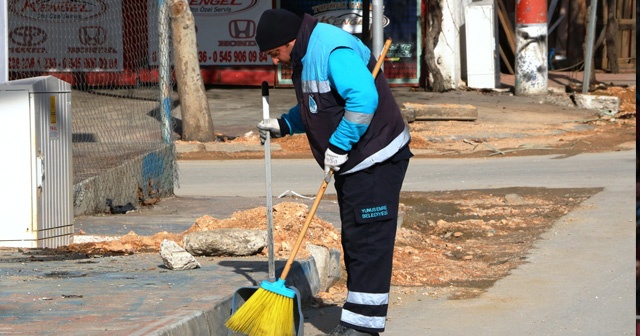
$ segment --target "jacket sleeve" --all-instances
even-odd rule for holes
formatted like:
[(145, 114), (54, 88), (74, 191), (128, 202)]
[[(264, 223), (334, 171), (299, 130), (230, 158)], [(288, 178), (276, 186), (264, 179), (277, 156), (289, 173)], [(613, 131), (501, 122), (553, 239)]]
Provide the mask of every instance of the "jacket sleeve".
[(281, 115), (281, 118), (279, 120), (279, 124), (282, 135), (292, 135), (298, 133), (303, 133), (305, 132), (303, 124), (301, 119), (299, 106), (296, 105), (290, 109), (288, 113)]
[(329, 56), (328, 76), (331, 85), (345, 101), (345, 114), (329, 141), (329, 146), (333, 151), (338, 150), (345, 153), (351, 150), (353, 146), (367, 130), (378, 105), (378, 95), (374, 80), (364, 61), (351, 48), (337, 48)]

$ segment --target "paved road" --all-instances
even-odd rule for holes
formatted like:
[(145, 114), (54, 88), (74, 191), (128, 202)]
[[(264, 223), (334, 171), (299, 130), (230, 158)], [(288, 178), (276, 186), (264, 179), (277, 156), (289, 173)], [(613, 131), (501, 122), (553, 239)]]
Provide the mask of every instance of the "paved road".
[[(600, 187), (609, 186), (617, 180), (625, 181), (632, 189), (635, 166), (635, 151), (622, 151), (602, 154), (585, 154), (567, 158), (562, 158), (558, 155), (481, 159), (412, 159), (402, 191), (429, 191), (508, 187), (521, 186), (562, 188), (567, 187)], [(244, 160), (238, 161), (220, 160), (218, 161), (182, 161), (178, 163), (180, 185), (175, 192), (177, 196), (229, 196), (252, 197), (265, 196), (264, 179), (264, 160)], [(312, 159), (289, 160), (289, 159), (272, 160), (272, 189), (275, 196), (289, 189), (302, 194), (311, 195), (316, 193), (321, 182), (323, 172)], [(331, 184), (326, 193), (336, 193)]]
[[(391, 309), (386, 335), (635, 335), (635, 291), (634, 270), (635, 231), (634, 192), (635, 150), (599, 154), (586, 154), (565, 158), (554, 155), (495, 159), (415, 159), (411, 162), (403, 190), (418, 191), (493, 188), (513, 186), (552, 187), (604, 187), (603, 191), (585, 202), (581, 207), (560, 219), (552, 229), (544, 235), (528, 258), (528, 263), (516, 269), (478, 298), (466, 300), (448, 300), (417, 297)], [(179, 163), (181, 186), (176, 191), (177, 196), (233, 196), (252, 197), (264, 195), (264, 163), (260, 160), (250, 161), (183, 161)], [(273, 160), (273, 195), (292, 189), (301, 194), (315, 194), (320, 183), (321, 171), (312, 160)], [(305, 335), (316, 335), (332, 327), (325, 317), (305, 322)], [(327, 193), (336, 192), (330, 188)]]

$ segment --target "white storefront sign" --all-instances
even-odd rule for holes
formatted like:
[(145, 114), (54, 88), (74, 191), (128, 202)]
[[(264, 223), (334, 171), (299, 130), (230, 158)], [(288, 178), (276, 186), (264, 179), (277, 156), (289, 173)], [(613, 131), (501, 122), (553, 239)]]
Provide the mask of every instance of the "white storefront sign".
[(70, 0), (15, 0), (8, 3), (9, 25), (8, 37), (9, 67), (12, 71), (123, 71), (123, 52), (122, 5), (120, 1), (94, 0), (74, 1)]
[[(198, 49), (198, 57), (200, 65), (268, 65), (273, 64), (266, 54), (260, 52), (255, 40), (257, 24), (262, 13), (266, 10), (272, 8), (272, 0), (190, 0), (189, 5), (195, 20)], [(157, 65), (158, 60), (157, 53), (158, 48), (157, 39), (153, 40), (154, 33), (157, 37), (157, 20), (149, 20), (149, 38), (150, 64)], [(149, 8), (158, 8), (152, 4), (158, 0), (149, 0)], [(149, 13), (148, 18), (157, 18), (157, 13)]]

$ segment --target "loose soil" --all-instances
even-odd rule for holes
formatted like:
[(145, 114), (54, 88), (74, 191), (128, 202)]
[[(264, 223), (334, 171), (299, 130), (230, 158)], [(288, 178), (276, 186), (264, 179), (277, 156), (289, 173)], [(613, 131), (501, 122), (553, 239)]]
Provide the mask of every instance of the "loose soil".
[[(424, 295), (445, 295), (451, 299), (463, 299), (478, 295), (519, 265), (527, 261), (527, 253), (542, 233), (550, 229), (555, 221), (575, 208), (600, 189), (503, 188), (486, 190), (467, 190), (440, 192), (403, 192), (401, 196), (402, 226), (397, 232), (392, 283), (401, 294), (420, 292)], [(635, 100), (636, 96), (635, 86), (630, 88), (611, 87), (593, 93), (619, 96), (622, 102), (620, 112), (615, 116), (595, 114), (570, 122), (540, 123), (530, 120), (505, 124), (498, 121), (469, 122), (449, 121), (415, 122), (409, 124), (412, 136), (411, 147), (417, 157), (497, 157), (546, 154), (574, 155), (587, 152), (600, 152), (633, 148), (636, 138)], [(189, 232), (228, 227), (251, 228), (266, 228), (265, 207), (236, 212), (225, 220), (206, 216), (199, 218), (189, 230), (179, 234), (163, 232), (147, 237), (131, 233), (113, 242), (74, 244), (65, 249), (73, 252), (91, 254), (157, 252), (162, 239), (172, 239), (181, 244), (183, 235)], [(306, 216), (307, 206), (296, 202), (286, 202), (274, 206), (275, 253), (278, 258), (287, 258)], [(341, 250), (339, 232), (331, 223), (314, 218), (304, 244), (311, 243)], [(272, 140), (282, 148), (272, 153), (273, 158), (311, 158), (305, 135), (297, 135)], [(179, 159), (228, 159), (261, 158), (264, 154), (260, 152), (194, 152), (181, 154)], [(343, 303), (346, 294), (344, 277), (328, 291), (317, 295), (313, 308)], [(479, 128), (487, 134), (527, 134), (527, 137), (450, 137), (451, 134), (477, 134)], [(249, 134), (243, 137), (225, 140), (229, 143), (257, 144), (259, 140), (256, 134)], [(302, 249), (300, 257), (308, 256), (306, 250)]]

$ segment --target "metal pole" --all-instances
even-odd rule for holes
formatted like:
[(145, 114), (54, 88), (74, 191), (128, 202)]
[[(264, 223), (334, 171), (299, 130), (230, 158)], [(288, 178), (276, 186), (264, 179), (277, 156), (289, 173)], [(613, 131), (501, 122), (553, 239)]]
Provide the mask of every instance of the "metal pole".
[(158, 22), (159, 44), (158, 58), (159, 76), (159, 83), (161, 95), (161, 100), (160, 113), (162, 124), (162, 140), (167, 144), (171, 143), (171, 136), (172, 132), (171, 121), (171, 106), (170, 95), (171, 85), (169, 51), (169, 23), (168, 6), (165, 0), (158, 0)]
[(373, 16), (372, 23), (373, 37), (372, 52), (376, 55), (381, 55), (383, 48), (384, 41), (383, 24), (383, 0), (373, 0), (372, 5), (372, 10)]
[(8, 81), (8, 72), (9, 74), (8, 62), (8, 4), (6, 0), (0, 0), (0, 9), (2, 9), (0, 12), (0, 83)]
[(551, 20), (552, 17), (555, 12), (555, 10), (557, 3), (558, 0), (551, 0), (551, 4), (549, 6), (548, 13), (547, 11), (547, 16), (548, 20)]
[(362, 40), (365, 44), (371, 48), (371, 9), (370, 11), (371, 4), (371, 0), (363, 0), (362, 17), (363, 21), (362, 22)]
[(589, 90), (590, 82), (591, 70), (593, 59), (593, 52), (595, 32), (596, 22), (597, 0), (591, 0), (590, 7), (589, 18), (587, 30), (586, 45), (584, 68), (582, 93), (587, 94)]
[(548, 79), (547, 29), (548, 29), (546, 0), (519, 0), (516, 4), (516, 25), (515, 29), (516, 37), (515, 74), (515, 91), (516, 95), (538, 95), (547, 93)]
[[(271, 139), (270, 132), (267, 132), (267, 136), (264, 144), (265, 166), (265, 178), (266, 200), (267, 233), (268, 273), (268, 279), (271, 283), (276, 281), (275, 270), (274, 238), (273, 231), (273, 211), (272, 188), (271, 157)], [(269, 90), (267, 81), (263, 81), (261, 86), (262, 94), (263, 120), (265, 123), (269, 121), (270, 116), (269, 101)]]

